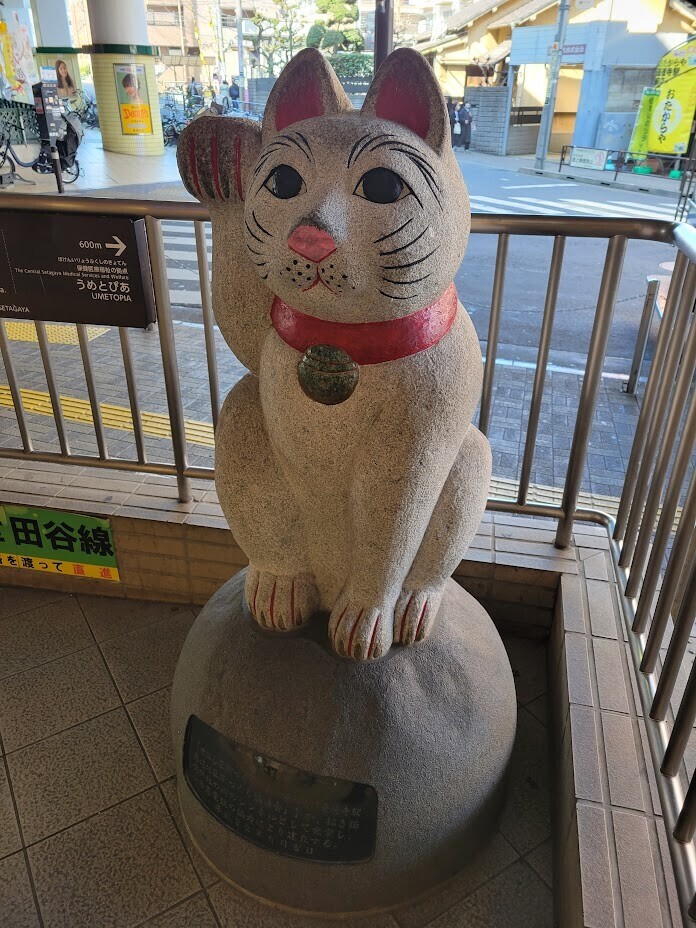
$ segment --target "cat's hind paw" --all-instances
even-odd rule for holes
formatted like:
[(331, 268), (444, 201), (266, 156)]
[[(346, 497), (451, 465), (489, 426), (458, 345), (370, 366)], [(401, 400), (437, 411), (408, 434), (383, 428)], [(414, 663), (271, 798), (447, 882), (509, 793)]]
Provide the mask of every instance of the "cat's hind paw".
[(409, 590), (405, 588), (400, 595), (394, 611), (393, 640), (396, 644), (409, 645), (428, 636), (439, 608), (442, 596), (442, 589)]
[(245, 585), (245, 597), (250, 612), (260, 626), (267, 629), (279, 631), (289, 631), (307, 623), (318, 607), (318, 593), (313, 577), (309, 574), (283, 575), (257, 568), (250, 563)]
[(341, 596), (335, 606), (329, 620), (329, 637), (332, 647), (338, 654), (360, 661), (379, 658), (388, 650), (392, 643), (391, 618), (391, 610), (363, 604)]

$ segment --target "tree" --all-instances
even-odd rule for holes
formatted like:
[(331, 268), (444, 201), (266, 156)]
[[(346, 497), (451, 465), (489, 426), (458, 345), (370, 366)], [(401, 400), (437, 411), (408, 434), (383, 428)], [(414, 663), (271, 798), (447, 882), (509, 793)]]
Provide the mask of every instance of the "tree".
[(316, 22), (312, 25), (307, 34), (306, 43), (306, 47), (319, 48), (326, 32), (325, 26), (321, 23)]
[(339, 50), (360, 51), (364, 46), (364, 40), (359, 29), (353, 27), (359, 18), (359, 12), (356, 0), (317, 0), (317, 9), (322, 16), (322, 22), (326, 27), (326, 31), (321, 40), (321, 47), (333, 53)]
[(275, 0), (276, 16), (269, 16), (258, 13), (251, 20), (258, 32), (250, 38), (254, 56), (258, 62), (261, 70), (266, 72), (266, 76), (273, 77), (305, 43), (306, 21), (296, 0)]

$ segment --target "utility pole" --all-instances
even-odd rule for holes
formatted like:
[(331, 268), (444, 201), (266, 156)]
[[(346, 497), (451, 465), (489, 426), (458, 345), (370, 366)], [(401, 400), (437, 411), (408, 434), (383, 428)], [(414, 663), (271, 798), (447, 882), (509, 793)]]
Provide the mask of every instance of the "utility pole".
[(375, 73), (393, 49), (393, 9), (392, 0), (376, 0), (375, 11), (374, 56), (374, 67)]
[(559, 75), (561, 65), (567, 25), (569, 16), (571, 0), (560, 0), (555, 42), (551, 48), (547, 90), (543, 109), (536, 150), (535, 170), (543, 170), (548, 151), (555, 106)]
[(244, 102), (248, 102), (248, 94), (246, 88), (244, 65), (243, 30), (243, 17), (242, 0), (237, 0), (236, 5), (237, 44), (238, 58), (238, 83), (240, 90), (240, 96)]
[(177, 7), (180, 39), (184, 72), (185, 83), (188, 83), (189, 74), (188, 61), (188, 50), (185, 37), (184, 12), (182, 0), (178, 0)]

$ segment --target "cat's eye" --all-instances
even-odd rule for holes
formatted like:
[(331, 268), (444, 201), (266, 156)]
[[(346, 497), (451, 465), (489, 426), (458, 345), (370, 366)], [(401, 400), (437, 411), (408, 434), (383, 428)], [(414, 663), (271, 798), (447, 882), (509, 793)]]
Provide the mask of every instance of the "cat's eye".
[(379, 167), (367, 171), (360, 179), (354, 191), (355, 194), (371, 202), (385, 204), (396, 202), (411, 193), (410, 189), (400, 176), (390, 169)]
[(290, 166), (285, 164), (281, 164), (274, 169), (268, 176), (263, 185), (267, 189), (276, 197), (280, 199), (289, 199), (298, 195), (302, 190), (304, 186), (304, 182), (302, 177), (297, 170)]

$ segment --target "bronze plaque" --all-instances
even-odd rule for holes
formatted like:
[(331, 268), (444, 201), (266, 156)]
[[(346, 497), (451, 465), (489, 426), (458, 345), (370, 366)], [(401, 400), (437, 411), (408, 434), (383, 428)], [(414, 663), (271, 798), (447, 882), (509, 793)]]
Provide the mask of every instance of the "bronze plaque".
[(376, 835), (378, 801), (376, 791), (369, 785), (312, 774), (281, 762), (246, 747), (223, 735), (193, 714), (188, 720), (184, 748), (184, 776), (191, 790), (207, 811), (226, 827), (241, 837), (261, 847), (287, 856), (320, 862), (349, 863), (369, 860), (374, 854)]

